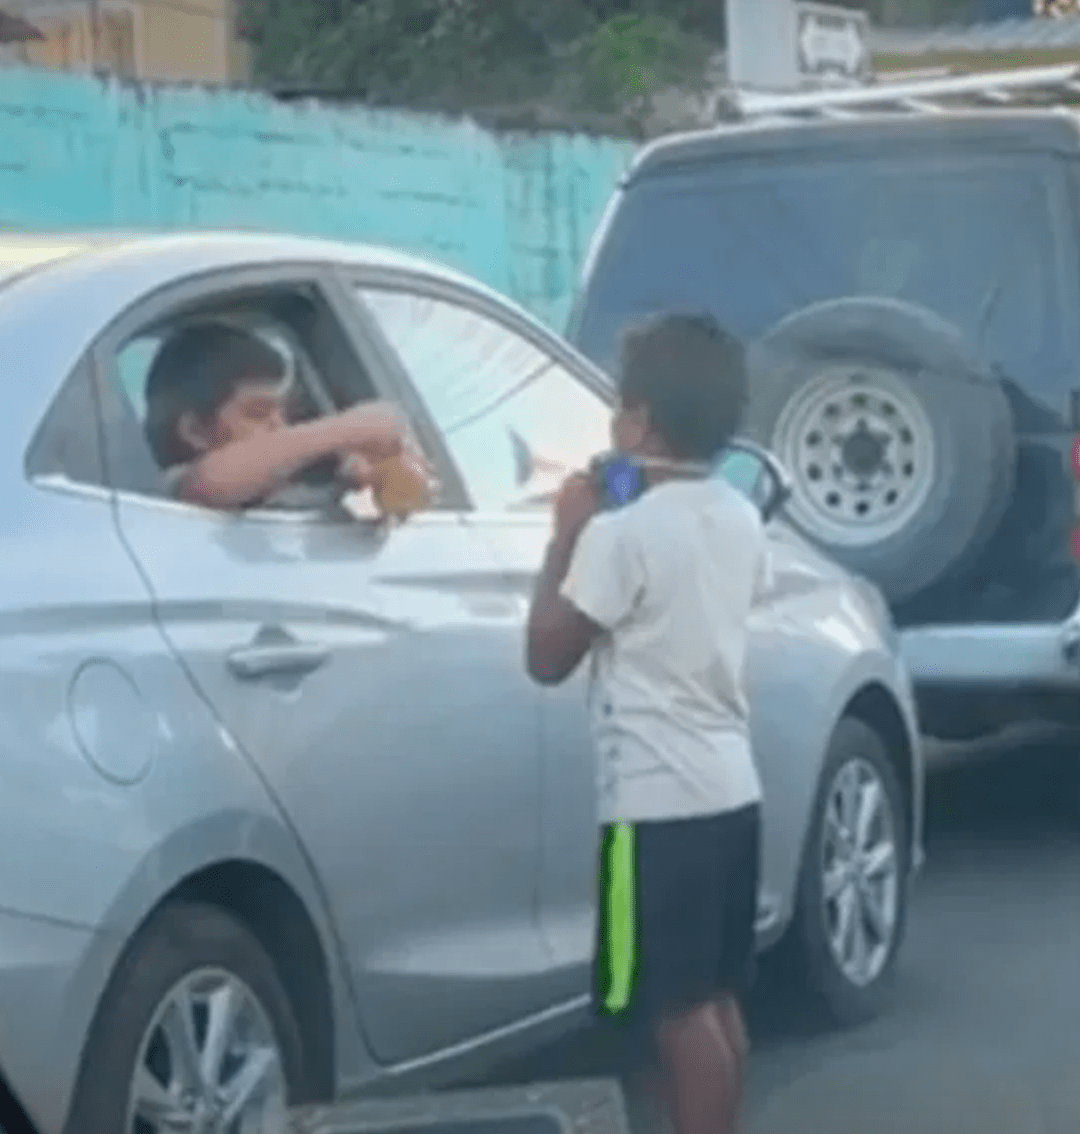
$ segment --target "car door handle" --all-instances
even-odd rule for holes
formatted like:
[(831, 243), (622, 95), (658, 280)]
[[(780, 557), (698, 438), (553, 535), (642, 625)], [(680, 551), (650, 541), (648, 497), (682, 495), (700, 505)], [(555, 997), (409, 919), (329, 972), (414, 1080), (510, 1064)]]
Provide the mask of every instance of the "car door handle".
[(227, 655), (227, 663), (231, 672), (240, 679), (253, 680), (270, 676), (285, 676), (300, 677), (312, 672), (324, 665), (331, 657), (330, 649), (321, 645), (293, 641), (295, 642), (255, 643), (234, 650)]

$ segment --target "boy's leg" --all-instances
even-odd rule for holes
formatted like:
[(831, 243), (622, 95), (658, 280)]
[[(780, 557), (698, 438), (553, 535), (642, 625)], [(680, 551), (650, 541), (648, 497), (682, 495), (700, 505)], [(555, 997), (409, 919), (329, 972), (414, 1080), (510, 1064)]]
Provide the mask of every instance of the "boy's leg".
[(720, 854), (723, 865), (723, 919), (719, 973), (719, 990), (716, 1002), (717, 1013), (734, 1060), (735, 1078), (731, 1124), (733, 1129), (742, 1097), (744, 1064), (749, 1051), (749, 1040), (740, 1002), (752, 983), (756, 966), (756, 929), (757, 895), (760, 872), (761, 806), (753, 806), (723, 817)]
[[(634, 1016), (653, 1030), (670, 1118), (677, 1134), (725, 1134), (732, 1129), (738, 1105), (741, 1062), (736, 1034), (729, 1035), (730, 1009), (718, 1006), (722, 997), (741, 994), (748, 969), (743, 939), (748, 940), (752, 957), (752, 920), (741, 936), (731, 933), (744, 896), (733, 892), (731, 875), (746, 862), (733, 852), (734, 834), (747, 824), (737, 816), (722, 815), (635, 825), (635, 883), (638, 960), (633, 1007)], [(750, 905), (756, 903), (756, 877), (741, 879), (741, 889), (751, 891)]]
[(733, 1079), (729, 1102), (729, 1126), (731, 1130), (735, 1129), (742, 1101), (744, 1080), (744, 1067), (749, 1048), (749, 1042), (739, 1003), (736, 998), (729, 996), (720, 999), (715, 1006), (732, 1055)]
[(735, 997), (727, 996), (717, 1001), (717, 1006), (723, 1026), (730, 1045), (740, 1064), (744, 1063), (749, 1051), (749, 1038), (739, 1001)]
[(676, 1134), (733, 1134), (738, 1107), (739, 1087), (739, 1065), (731, 1048), (716, 1004), (711, 1002), (663, 1017), (656, 1031), (670, 1117)]
[[(686, 825), (681, 852), (663, 864), (658, 878), (645, 863), (641, 872), (647, 883), (678, 887), (694, 907), (680, 917), (676, 907), (669, 911), (667, 925), (682, 927), (683, 948), (666, 947), (667, 958), (680, 965), (685, 996), (680, 1012), (678, 1000), (668, 999), (661, 1013), (658, 1040), (673, 1095), (672, 1118), (681, 1134), (733, 1134), (741, 1103), (743, 1067), (749, 1044), (739, 1004), (752, 982), (756, 949), (755, 928), (760, 862), (760, 809), (749, 807)], [(677, 995), (679, 981), (672, 979), (668, 991)], [(648, 940), (642, 948), (648, 957)], [(653, 945), (660, 952), (663, 942)]]
[(752, 974), (758, 869), (759, 819), (755, 808), (706, 818), (608, 826), (602, 830), (595, 1002), (601, 1016), (618, 1025), (625, 1035), (640, 1035), (644, 1027), (654, 1031), (665, 1102), (676, 1134), (730, 1134), (737, 1116), (746, 1039), (737, 999), (745, 990)]

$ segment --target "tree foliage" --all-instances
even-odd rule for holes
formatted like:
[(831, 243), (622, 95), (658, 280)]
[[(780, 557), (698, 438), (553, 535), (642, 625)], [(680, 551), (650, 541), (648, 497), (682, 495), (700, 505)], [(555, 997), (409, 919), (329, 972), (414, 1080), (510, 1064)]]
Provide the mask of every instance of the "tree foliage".
[[(346, 94), (379, 104), (469, 110), (540, 104), (560, 110), (617, 113), (646, 102), (661, 88), (700, 86), (709, 60), (723, 43), (723, 0), (240, 0), (241, 33), (252, 45), (257, 80), (268, 85)], [(878, 22), (925, 22), (960, 17), (971, 0), (852, 0), (847, 6), (866, 8)]]
[(665, 2), (621, 0), (242, 0), (241, 32), (253, 46), (257, 80), (349, 93), (380, 103), (451, 107), (496, 106), (547, 98), (567, 107), (614, 111), (627, 100), (700, 73), (721, 37), (717, 0), (669, 0)]

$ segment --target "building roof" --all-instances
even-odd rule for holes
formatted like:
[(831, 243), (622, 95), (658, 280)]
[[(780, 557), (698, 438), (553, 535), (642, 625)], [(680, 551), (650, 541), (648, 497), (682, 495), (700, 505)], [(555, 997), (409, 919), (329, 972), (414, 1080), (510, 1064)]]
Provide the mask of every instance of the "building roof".
[(892, 55), (907, 55), (1009, 52), (1080, 49), (1080, 16), (1015, 18), (966, 26), (955, 25), (926, 29), (874, 29), (870, 46), (875, 54)]

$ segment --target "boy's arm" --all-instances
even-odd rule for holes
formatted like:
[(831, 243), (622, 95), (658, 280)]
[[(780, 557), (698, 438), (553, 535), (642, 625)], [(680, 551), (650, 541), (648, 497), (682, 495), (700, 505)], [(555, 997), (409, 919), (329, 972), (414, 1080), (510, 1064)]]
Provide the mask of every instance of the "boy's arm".
[(554, 535), (547, 552), (532, 603), (527, 632), (527, 671), (541, 684), (557, 684), (571, 676), (599, 635), (614, 628), (630, 612), (640, 592), (642, 577), (639, 562), (627, 546), (624, 532), (614, 516), (595, 517), (597, 503), (587, 476), (573, 476), (562, 489), (556, 502)]
[(406, 433), (405, 425), (396, 410), (382, 403), (366, 403), (336, 415), (256, 435), (212, 450), (193, 462), (180, 478), (178, 492), (182, 499), (208, 507), (230, 509), (255, 505), (288, 481), (299, 471), (316, 460), (345, 451), (355, 451), (375, 459), (390, 455), (401, 447)]
[(560, 683), (574, 672), (602, 630), (559, 592), (569, 570), (577, 540), (556, 533), (549, 545), (542, 565), (531, 605), (527, 629), (527, 668), (531, 677), (540, 684), (551, 685)]

